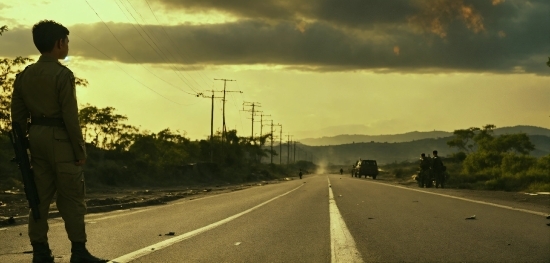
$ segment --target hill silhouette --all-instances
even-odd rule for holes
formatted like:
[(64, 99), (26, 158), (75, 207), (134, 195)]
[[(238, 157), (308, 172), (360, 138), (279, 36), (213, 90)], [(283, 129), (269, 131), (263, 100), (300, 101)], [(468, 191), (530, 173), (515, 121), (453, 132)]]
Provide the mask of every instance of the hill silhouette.
[[(344, 135), (320, 138), (317, 143), (324, 141), (325, 145), (305, 145), (302, 140), (298, 146), (296, 160), (302, 159), (306, 153), (314, 155), (316, 162), (320, 161), (335, 164), (350, 164), (359, 159), (376, 159), (380, 164), (405, 161), (418, 159), (421, 153), (431, 154), (432, 150), (437, 150), (444, 157), (459, 151), (455, 148), (450, 148), (446, 143), (453, 137), (452, 133), (435, 131), (433, 132), (413, 132), (395, 135), (380, 135), (376, 136), (360, 135)], [(532, 156), (539, 157), (550, 154), (550, 130), (543, 128), (531, 126), (516, 126), (514, 127), (506, 127), (495, 129), (495, 135), (518, 133), (523, 132), (527, 133), (530, 140), (535, 146), (535, 150), (530, 153)], [(330, 139), (334, 142), (343, 141), (346, 139), (352, 139), (352, 141), (336, 145), (329, 145)], [(442, 137), (416, 139), (425, 136), (440, 136)], [(368, 142), (359, 142), (361, 138), (368, 140)], [(283, 151), (283, 161), (286, 157), (286, 151)], [(353, 139), (357, 139), (354, 143)]]
[[(401, 134), (383, 135), (360, 135), (362, 134), (347, 135), (349, 134), (317, 138), (308, 138), (299, 140), (300, 143), (311, 146), (334, 145), (368, 142), (385, 142), (389, 143), (400, 142), (408, 142), (418, 140), (433, 138), (442, 138), (452, 136), (453, 132), (439, 131), (429, 131), (423, 132), (415, 131)], [(541, 135), (550, 136), (550, 129), (540, 127), (523, 125), (523, 126), (504, 127), (498, 128), (494, 130), (495, 135), (519, 133), (525, 133), (528, 135)]]

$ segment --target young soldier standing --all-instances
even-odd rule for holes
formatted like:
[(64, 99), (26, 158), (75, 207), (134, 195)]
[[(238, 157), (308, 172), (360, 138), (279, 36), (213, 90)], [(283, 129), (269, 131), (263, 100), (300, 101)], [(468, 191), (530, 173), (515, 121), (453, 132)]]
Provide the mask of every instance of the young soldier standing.
[[(65, 228), (72, 245), (70, 263), (89, 262), (108, 262), (91, 255), (84, 246), (87, 239), (84, 220), (86, 209), (84, 200), (85, 186), (82, 168), (86, 161), (86, 149), (79, 123), (74, 74), (57, 60), (65, 58), (68, 54), (69, 32), (67, 28), (53, 21), (44, 20), (34, 25), (32, 31), (34, 44), (42, 55), (36, 63), (29, 66), (17, 76), (14, 85), (11, 107), (12, 122), (18, 123), (23, 130), (28, 132), (31, 156), (31, 162), (34, 172), (34, 177), (40, 202), (39, 206), (40, 218), (36, 221), (29, 215), (28, 233), (33, 249), (33, 262), (55, 262), (48, 244), (48, 225), (47, 220), (49, 207), (53, 196), (57, 192), (56, 204), (65, 223)], [(30, 125), (26, 124), (30, 118)]]
[(444, 189), (445, 180), (444, 173), (445, 168), (441, 159), (438, 155), (438, 153), (435, 149), (432, 153), (433, 153), (432, 163), (432, 167), (431, 168), (434, 174), (436, 181), (436, 188), (439, 188), (440, 185), (442, 189), (443, 187)]
[(426, 157), (424, 153), (421, 154), (420, 163), (420, 167), (419, 178), (418, 182), (420, 187), (428, 187), (430, 186), (429, 179), (430, 181), (429, 170), (431, 165), (430, 162), (430, 158)]

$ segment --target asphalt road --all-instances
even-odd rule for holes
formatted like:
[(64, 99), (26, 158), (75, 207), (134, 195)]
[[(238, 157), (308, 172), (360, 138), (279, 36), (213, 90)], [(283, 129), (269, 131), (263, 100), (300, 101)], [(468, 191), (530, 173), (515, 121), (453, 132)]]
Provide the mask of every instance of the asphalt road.
[[(549, 211), (540, 211), (517, 209), (469, 199), (446, 196), (446, 189), (410, 189), (368, 179), (353, 178), (347, 175), (311, 175), (302, 179), (190, 200), (186, 199), (173, 202), (167, 205), (87, 215), (88, 248), (94, 254), (119, 262), (404, 262), (550, 262), (550, 221), (544, 217)], [(26, 233), (26, 225), (0, 229), (0, 262), (30, 262), (32, 256), (28, 253), (31, 249)], [(61, 219), (51, 219), (50, 224), (50, 245), (58, 262), (69, 262), (70, 248)], [(475, 219), (465, 219), (475, 214)]]

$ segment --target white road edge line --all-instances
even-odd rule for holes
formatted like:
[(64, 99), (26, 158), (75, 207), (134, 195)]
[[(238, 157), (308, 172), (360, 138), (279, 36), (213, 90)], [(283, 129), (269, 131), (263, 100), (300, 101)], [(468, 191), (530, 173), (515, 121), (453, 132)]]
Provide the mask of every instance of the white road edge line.
[(155, 244), (135, 251), (111, 260), (109, 263), (123, 263), (130, 262), (134, 260), (154, 252), (165, 248), (177, 243), (195, 236), (229, 222), (235, 219), (253, 211), (271, 202), (296, 190), (303, 186), (303, 183), (297, 187), (287, 192), (275, 197), (268, 200), (240, 213), (234, 215), (219, 221), (206, 226), (186, 233), (163, 241)]
[(327, 177), (329, 192), (329, 206), (330, 224), (331, 246), (331, 263), (362, 263), (363, 261), (359, 252), (356, 247), (356, 244), (343, 219), (336, 204), (328, 175)]
[[(488, 202), (459, 197), (445, 194), (437, 193), (410, 188), (407, 187), (378, 182), (368, 181), (369, 182), (392, 187), (405, 189), (407, 190), (420, 192), (439, 196), (451, 198), (469, 202), (487, 205), (501, 208), (528, 213), (536, 215), (544, 216), (544, 217), (548, 216), (548, 213), (539, 212), (526, 209), (512, 207), (510, 206), (502, 205)], [(367, 182), (367, 181), (363, 181), (363, 182)]]

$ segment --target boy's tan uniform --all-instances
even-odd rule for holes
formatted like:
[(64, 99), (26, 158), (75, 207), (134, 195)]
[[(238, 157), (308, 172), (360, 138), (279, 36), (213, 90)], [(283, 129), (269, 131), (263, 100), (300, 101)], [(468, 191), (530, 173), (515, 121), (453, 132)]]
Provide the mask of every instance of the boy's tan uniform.
[[(87, 209), (84, 201), (85, 189), (85, 184), (81, 166), (74, 165), (76, 161), (86, 159), (86, 150), (81, 129), (79, 124), (74, 75), (69, 69), (62, 65), (54, 58), (42, 55), (36, 63), (27, 67), (15, 80), (11, 108), (13, 122), (18, 122), (23, 129), (28, 128), (31, 157), (31, 163), (33, 167), (40, 203), (39, 207), (41, 219), (36, 221), (29, 214), (29, 235), (31, 242), (46, 243), (48, 227), (47, 220), (48, 211), (53, 197), (57, 191), (57, 207), (65, 222), (65, 226), (69, 239), (73, 242), (86, 242), (84, 218)], [(27, 118), (31, 118), (31, 126), (27, 125)]]

